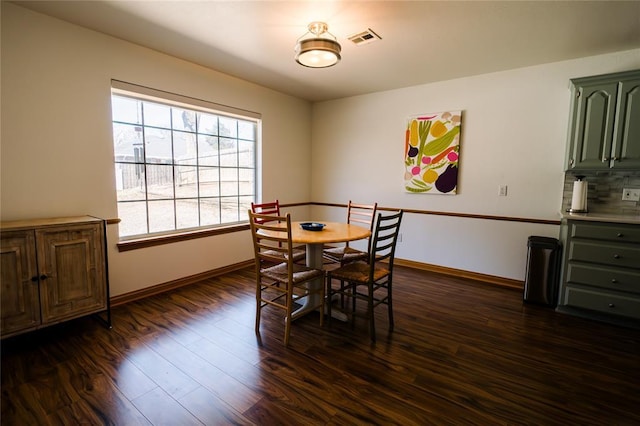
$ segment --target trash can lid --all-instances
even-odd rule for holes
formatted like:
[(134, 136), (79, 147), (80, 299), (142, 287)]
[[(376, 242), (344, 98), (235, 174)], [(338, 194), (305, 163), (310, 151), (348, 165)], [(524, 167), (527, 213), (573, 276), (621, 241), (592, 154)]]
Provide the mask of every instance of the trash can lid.
[(550, 237), (536, 236), (528, 236), (528, 246), (548, 247), (553, 248), (557, 247), (559, 244), (559, 240), (555, 238)]

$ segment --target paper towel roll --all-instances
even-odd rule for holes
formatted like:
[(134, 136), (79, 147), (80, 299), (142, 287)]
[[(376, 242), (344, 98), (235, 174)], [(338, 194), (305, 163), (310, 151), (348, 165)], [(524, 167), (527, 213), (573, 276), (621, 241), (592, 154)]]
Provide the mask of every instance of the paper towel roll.
[(587, 193), (588, 183), (585, 181), (579, 180), (581, 181), (575, 181), (573, 187), (573, 191), (570, 212), (587, 212)]

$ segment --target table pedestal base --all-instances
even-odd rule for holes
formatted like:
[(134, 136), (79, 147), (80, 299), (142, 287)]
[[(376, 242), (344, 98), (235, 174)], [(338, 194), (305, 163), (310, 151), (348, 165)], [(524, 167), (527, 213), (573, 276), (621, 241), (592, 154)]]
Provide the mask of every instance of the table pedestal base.
[[(294, 320), (301, 316), (318, 309), (321, 304), (321, 295), (316, 293), (297, 299), (294, 303), (301, 305), (301, 307), (292, 312), (291, 318)], [(313, 268), (322, 269), (323, 267), (323, 244), (306, 244), (306, 265)], [(307, 284), (307, 288), (311, 290), (320, 290), (325, 284), (324, 279), (320, 278), (312, 281)], [(332, 309), (332, 317), (342, 321), (346, 321), (347, 317), (345, 313)], [(325, 314), (328, 310), (325, 306)], [(331, 303), (331, 301), (327, 301), (327, 303)]]

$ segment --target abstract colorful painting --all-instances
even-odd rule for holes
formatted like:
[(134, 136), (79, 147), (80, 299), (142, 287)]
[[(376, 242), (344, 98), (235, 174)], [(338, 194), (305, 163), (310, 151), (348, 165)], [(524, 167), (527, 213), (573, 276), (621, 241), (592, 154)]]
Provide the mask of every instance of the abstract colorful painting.
[(413, 193), (446, 194), (456, 194), (458, 178), (459, 154), (459, 143), (461, 127), (461, 111), (450, 111), (440, 113), (426, 114), (408, 119), (405, 137), (405, 171), (404, 175), (405, 191)]

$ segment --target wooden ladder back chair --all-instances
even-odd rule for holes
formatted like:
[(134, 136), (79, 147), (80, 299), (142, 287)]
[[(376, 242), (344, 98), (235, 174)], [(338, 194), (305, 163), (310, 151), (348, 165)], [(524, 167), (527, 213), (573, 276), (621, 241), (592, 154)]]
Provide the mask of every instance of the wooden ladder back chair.
[[(280, 209), (279, 200), (276, 199), (275, 201), (262, 203), (251, 203), (251, 212), (262, 215), (267, 215), (267, 218), (260, 219), (256, 219), (263, 223), (273, 221), (275, 217), (281, 217)], [(293, 249), (292, 253), (294, 261), (304, 263), (306, 256), (306, 250), (304, 246), (298, 246)]]
[[(337, 247), (328, 247), (323, 250), (323, 257), (330, 262), (339, 263), (341, 266), (347, 263), (362, 260), (367, 260), (369, 256), (369, 251), (371, 240), (369, 237), (367, 240), (367, 251), (359, 250), (349, 246), (347, 241), (344, 246)], [(350, 200), (348, 204), (347, 217), (347, 223), (364, 227), (370, 229), (373, 233), (373, 228), (375, 220), (375, 216), (377, 211), (377, 202), (371, 205), (359, 204), (355, 204)]]
[[(364, 315), (369, 321), (370, 336), (372, 341), (376, 341), (374, 314), (374, 308), (381, 304), (386, 304), (388, 308), (389, 332), (393, 331), (394, 326), (392, 296), (393, 267), (396, 247), (403, 213), (402, 209), (396, 213), (384, 216), (379, 213), (372, 240), (368, 262), (361, 261), (350, 263), (333, 270), (327, 271), (327, 297), (329, 302), (334, 294), (339, 294), (352, 300), (350, 311), (351, 320), (361, 315), (356, 309), (356, 299), (364, 300), (368, 303)], [(333, 288), (332, 280), (340, 280), (340, 288)], [(330, 324), (331, 318), (331, 303), (328, 303), (328, 318)]]
[[(255, 331), (258, 336), (260, 331), (261, 310), (268, 306), (279, 308), (285, 311), (285, 321), (284, 344), (288, 346), (291, 326), (291, 317), (296, 299), (313, 294), (319, 294), (321, 302), (318, 308), (324, 313), (324, 285), (319, 286), (315, 290), (306, 284), (315, 279), (324, 279), (324, 271), (295, 263), (292, 255), (291, 224), (290, 215), (280, 216), (257, 214), (249, 211), (250, 223), (253, 242), (256, 272), (256, 314)], [(320, 324), (322, 327), (324, 315), (320, 314)]]
[[(277, 200), (271, 202), (261, 203), (257, 203), (251, 202), (251, 208), (252, 212), (258, 214), (274, 216), (281, 216), (280, 211), (279, 201)], [(270, 219), (266, 221), (270, 221)]]

